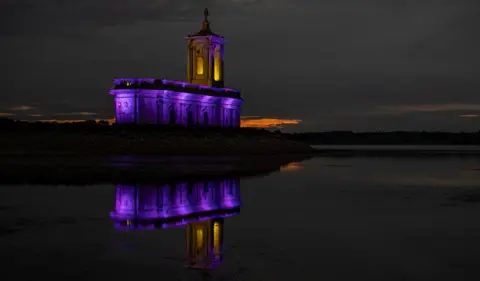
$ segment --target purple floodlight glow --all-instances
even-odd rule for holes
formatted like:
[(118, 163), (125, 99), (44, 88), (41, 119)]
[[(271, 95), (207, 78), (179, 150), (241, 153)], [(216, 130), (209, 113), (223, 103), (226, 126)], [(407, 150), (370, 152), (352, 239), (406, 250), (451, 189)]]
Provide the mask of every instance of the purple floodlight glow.
[[(115, 96), (116, 116), (116, 122), (120, 124), (172, 124), (171, 115), (175, 116), (174, 124), (187, 126), (188, 125), (198, 125), (232, 127), (240, 127), (240, 119), (241, 107), (243, 100), (237, 98), (220, 96), (198, 94), (189, 92), (186, 87), (184, 91), (172, 90), (141, 89), (133, 88), (123, 88), (121, 89), (114, 89), (110, 92)], [(192, 116), (193, 120), (186, 118)], [(189, 85), (184, 82), (180, 82), (183, 84)]]
[[(193, 183), (193, 187), (190, 191), (187, 183), (180, 183), (171, 185), (149, 186), (117, 185), (116, 190), (115, 210), (110, 213), (112, 220), (123, 225), (129, 224), (127, 228), (136, 228), (140, 225), (145, 228), (148, 225), (177, 225), (183, 225), (200, 220), (204, 220), (213, 218), (228, 217), (230, 212), (239, 209), (241, 205), (239, 187), (239, 182), (236, 178), (235, 180), (210, 181), (206, 183)], [(176, 222), (166, 222), (173, 219)]]
[(230, 88), (221, 88), (203, 85), (197, 84), (188, 83), (183, 81), (173, 80), (162, 79), (148, 78), (117, 78), (113, 80), (114, 86), (120, 86), (126, 84), (124, 83), (129, 83), (133, 86), (137, 84), (154, 84), (156, 80), (160, 80), (165, 85), (169, 85), (185, 87), (211, 90), (217, 92), (227, 92), (240, 93), (240, 91)]

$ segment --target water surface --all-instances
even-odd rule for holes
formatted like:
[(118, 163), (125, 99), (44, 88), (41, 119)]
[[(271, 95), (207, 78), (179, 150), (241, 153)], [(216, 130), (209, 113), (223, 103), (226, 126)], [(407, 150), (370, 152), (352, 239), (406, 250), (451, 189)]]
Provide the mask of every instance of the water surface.
[[(240, 179), (238, 183), (240, 206), (238, 214), (223, 217), (223, 260), (215, 269), (197, 270), (184, 268), (188, 257), (186, 229), (185, 225), (142, 231), (134, 227), (118, 228), (110, 215), (116, 208), (119, 184), (78, 187), (60, 186), (0, 186), (0, 244), (3, 273), (7, 280), (38, 280), (43, 278), (70, 280), (219, 280), (478, 280), (478, 257), (480, 250), (480, 164), (477, 159), (447, 158), (443, 159), (417, 158), (388, 159), (362, 158), (316, 158), (282, 167), (280, 172), (257, 178)], [(158, 210), (158, 201), (151, 201), (152, 195), (145, 196), (141, 193), (144, 210)], [(163, 187), (151, 186), (146, 188), (156, 195)], [(156, 211), (155, 218), (161, 219)]]

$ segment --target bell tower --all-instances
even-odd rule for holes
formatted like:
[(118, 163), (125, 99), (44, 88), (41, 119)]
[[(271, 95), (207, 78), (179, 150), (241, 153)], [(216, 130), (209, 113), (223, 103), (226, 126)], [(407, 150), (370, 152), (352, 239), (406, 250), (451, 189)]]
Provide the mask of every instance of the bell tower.
[(185, 39), (187, 40), (187, 82), (189, 83), (222, 88), (224, 87), (224, 45), (225, 41), (223, 37), (212, 32), (210, 28), (210, 23), (208, 19), (209, 13), (207, 8), (204, 9), (204, 19), (201, 30), (196, 33), (188, 35)]
[(187, 262), (186, 266), (192, 268), (211, 268), (218, 264), (222, 261), (223, 235), (223, 219), (210, 219), (210, 220), (188, 224), (186, 228), (187, 252)]

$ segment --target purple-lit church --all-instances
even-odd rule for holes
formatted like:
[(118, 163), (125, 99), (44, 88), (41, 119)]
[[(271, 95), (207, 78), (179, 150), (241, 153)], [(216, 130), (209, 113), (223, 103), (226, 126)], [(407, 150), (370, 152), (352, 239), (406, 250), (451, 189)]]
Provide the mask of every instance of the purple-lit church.
[(122, 78), (114, 79), (114, 84), (109, 93), (115, 97), (116, 111), (116, 123), (123, 124), (156, 124), (212, 126), (229, 127), (240, 127), (240, 120), (241, 106), (243, 102), (240, 91), (224, 87), (224, 37), (212, 32), (208, 18), (208, 12), (206, 8), (204, 12), (205, 17), (202, 28), (199, 32), (187, 36), (187, 81), (180, 81), (150, 78)]

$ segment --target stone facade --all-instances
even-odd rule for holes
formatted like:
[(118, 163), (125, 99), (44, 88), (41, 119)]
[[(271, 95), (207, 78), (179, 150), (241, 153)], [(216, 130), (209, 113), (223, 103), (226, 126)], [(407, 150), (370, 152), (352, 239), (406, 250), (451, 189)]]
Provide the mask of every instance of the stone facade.
[(115, 96), (116, 114), (116, 122), (122, 124), (155, 124), (188, 125), (231, 127), (239, 127), (242, 100), (239, 92), (231, 89), (207, 87), (183, 82), (161, 79), (132, 79), (123, 78), (114, 80), (114, 88), (109, 92)]
[(156, 124), (194, 126), (239, 127), (241, 108), (243, 101), (239, 91), (224, 87), (224, 41), (223, 37), (212, 32), (207, 18), (208, 14), (206, 9), (205, 18), (201, 31), (187, 36), (187, 82), (163, 79), (141, 78), (124, 78), (114, 79), (114, 85), (110, 92), (115, 98), (116, 114), (115, 119), (118, 124)]
[[(195, 215), (193, 219), (195, 222), (201, 214), (213, 214), (213, 218), (222, 217), (226, 210), (232, 210), (240, 208), (241, 204), (240, 195), (240, 183), (239, 179), (227, 179), (223, 180), (216, 180), (197, 182), (180, 182), (173, 184), (154, 186), (117, 185), (116, 190), (115, 210), (111, 214), (112, 220), (123, 223), (127, 221), (135, 221), (141, 224), (154, 224), (159, 221), (163, 222), (170, 219), (175, 219), (183, 224), (189, 223), (188, 217)], [(214, 215), (217, 211), (218, 215)]]

